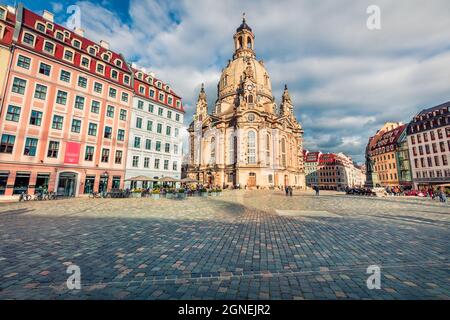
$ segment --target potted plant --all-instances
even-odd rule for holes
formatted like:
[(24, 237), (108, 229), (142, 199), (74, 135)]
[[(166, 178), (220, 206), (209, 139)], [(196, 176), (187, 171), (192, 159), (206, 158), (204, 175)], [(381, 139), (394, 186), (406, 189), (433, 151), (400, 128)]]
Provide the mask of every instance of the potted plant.
[(186, 198), (185, 189), (181, 188), (178, 190), (178, 198), (181, 199), (182, 199)]
[(166, 196), (167, 199), (172, 199), (174, 198), (175, 190), (173, 188), (169, 188), (167, 191)]
[(160, 199), (160, 190), (158, 189), (154, 189), (152, 192), (152, 198), (156, 200)]
[(208, 196), (208, 192), (206, 188), (201, 188), (200, 191), (200, 196), (205, 197), (207, 197)]
[(137, 189), (133, 189), (132, 193), (132, 197), (134, 198), (138, 198), (141, 197), (142, 190), (138, 188)]
[(213, 188), (210, 190), (211, 196), (217, 196), (217, 193), (215, 188)]

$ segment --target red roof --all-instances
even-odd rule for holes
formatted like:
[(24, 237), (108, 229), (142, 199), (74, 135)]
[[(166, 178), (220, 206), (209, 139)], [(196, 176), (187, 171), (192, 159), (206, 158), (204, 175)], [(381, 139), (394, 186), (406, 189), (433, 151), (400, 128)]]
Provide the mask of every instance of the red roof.
[(319, 163), (331, 163), (335, 162), (337, 157), (336, 154), (328, 153), (327, 154), (323, 154), (320, 156)]
[[(130, 68), (133, 72), (135, 77), (134, 88), (135, 94), (144, 98), (153, 100), (158, 103), (161, 103), (168, 107), (175, 109), (181, 112), (185, 112), (184, 111), (183, 105), (180, 97), (170, 88), (168, 90), (166, 89), (167, 85), (160, 80), (147, 74), (143, 71), (135, 68)], [(159, 101), (159, 93), (161, 92), (165, 93), (164, 101)], [(173, 99), (172, 105), (168, 104), (168, 95), (172, 95)], [(145, 89), (143, 94), (140, 92), (139, 87), (143, 85)], [(155, 94), (152, 98), (150, 95), (150, 89), (155, 90)], [(142, 74), (142, 79), (138, 79), (138, 74)], [(159, 81), (161, 84), (161, 88), (158, 88), (157, 84)], [(178, 109), (177, 104), (178, 100), (180, 102), (180, 106)], [(151, 77), (151, 83), (149, 81)]]
[(305, 156), (305, 162), (309, 162), (307, 163), (314, 162), (318, 162), (319, 160), (319, 158), (320, 152), (308, 152)]
[(6, 7), (2, 7), (7, 10), (6, 13), (6, 27), (4, 31), (3, 37), (4, 38), (0, 39), (0, 44), (8, 46), (11, 46), (13, 39), (15, 20), (16, 22), (16, 17), (14, 13), (10, 12)]
[(396, 150), (396, 145), (399, 138), (403, 132), (406, 128), (406, 125), (401, 125), (392, 130), (386, 132), (382, 134), (380, 138), (377, 140), (375, 144), (371, 146), (371, 155), (375, 155), (382, 154)]
[[(84, 72), (88, 70), (81, 67), (81, 55), (88, 56), (91, 60), (89, 71), (94, 74), (108, 79), (112, 81), (131, 88), (131, 75), (131, 71), (123, 57), (119, 54), (111, 50), (106, 49), (92, 41), (79, 35), (72, 31), (56, 23), (46, 20), (41, 16), (23, 7), (22, 26), (30, 31), (37, 36), (34, 49), (41, 54), (55, 59), (62, 60), (64, 53), (64, 48), (67, 47), (75, 51), (73, 63), (64, 60), (64, 63), (71, 64), (75, 67), (81, 68)], [(44, 40), (51, 40), (56, 46), (54, 55), (50, 55), (43, 50), (44, 46)], [(36, 26), (37, 21), (45, 25), (50, 22), (53, 26), (53, 30), (46, 28), (46, 33), (36, 30)], [(96, 71), (98, 61), (105, 65), (104, 75), (99, 75)], [(63, 40), (65, 41), (56, 38), (57, 31), (70, 35)], [(98, 48), (97, 55), (92, 55), (87, 51), (90, 46)], [(119, 74), (117, 80), (111, 77), (112, 70), (116, 70)], [(25, 29), (21, 27), (21, 33), (18, 40), (18, 44), (22, 46), (22, 35)], [(81, 42), (80, 48), (73, 46), (72, 41), (75, 39)], [(109, 61), (103, 59), (101, 55), (105, 53), (111, 54)], [(123, 80), (125, 73), (130, 77), (129, 84), (126, 84)], [(118, 60), (122, 63), (119, 65), (115, 64)], [(28, 50), (29, 46), (23, 44)], [(18, 10), (20, 10), (20, 4)]]

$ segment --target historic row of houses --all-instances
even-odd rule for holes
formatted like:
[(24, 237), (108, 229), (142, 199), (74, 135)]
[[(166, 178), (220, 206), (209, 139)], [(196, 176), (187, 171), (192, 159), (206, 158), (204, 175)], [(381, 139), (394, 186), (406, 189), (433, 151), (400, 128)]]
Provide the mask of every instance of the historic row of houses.
[(360, 166), (353, 162), (352, 158), (342, 153), (323, 153), (319, 151), (314, 152), (304, 151), (304, 161), (306, 181), (306, 185), (309, 187), (318, 187), (324, 190), (343, 190), (347, 188), (359, 188), (365, 186), (365, 166)]
[(399, 187), (419, 189), (450, 185), (450, 101), (418, 112), (407, 125), (400, 122), (388, 122), (370, 138), (366, 150), (367, 183), (368, 187)]
[(53, 14), (46, 11), (40, 16), (19, 4), (16, 8), (0, 5), (0, 195), (11, 195), (26, 192), (31, 194), (40, 187), (70, 196), (128, 186), (126, 180), (132, 176), (145, 175), (153, 177), (169, 176), (180, 179), (182, 154), (181, 129), (183, 125), (184, 112), (181, 98), (174, 92), (170, 86), (154, 76), (131, 66), (121, 54), (111, 50), (107, 41), (94, 42), (85, 37), (82, 29), (69, 30), (55, 22)]

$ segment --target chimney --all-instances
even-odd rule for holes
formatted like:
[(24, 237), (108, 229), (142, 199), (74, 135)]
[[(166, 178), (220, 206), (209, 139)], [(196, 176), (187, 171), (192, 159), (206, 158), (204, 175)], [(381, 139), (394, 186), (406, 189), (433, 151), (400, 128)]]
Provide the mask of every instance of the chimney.
[(54, 21), (54, 14), (46, 10), (44, 10), (43, 13), (43, 18), (53, 23)]
[(108, 42), (104, 40), (100, 40), (100, 46), (107, 50), (109, 50), (109, 44)]
[(74, 34), (80, 35), (78, 36), (84, 37), (85, 30), (81, 28), (77, 27), (78, 28), (75, 28), (74, 32), (76, 33)]
[(16, 14), (16, 8), (12, 6), (7, 5), (9, 6), (7, 6), (7, 11), (8, 11), (13, 14)]

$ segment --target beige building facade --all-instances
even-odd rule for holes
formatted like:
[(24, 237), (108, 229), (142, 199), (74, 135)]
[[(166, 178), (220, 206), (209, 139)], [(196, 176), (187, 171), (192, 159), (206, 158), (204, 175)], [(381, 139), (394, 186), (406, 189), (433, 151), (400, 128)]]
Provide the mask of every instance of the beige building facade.
[(208, 110), (207, 98), (203, 86), (200, 92), (193, 121), (189, 127), (190, 153), (187, 175), (205, 184), (231, 187), (236, 186), (252, 188), (261, 188), (287, 186), (305, 188), (305, 177), (303, 163), (303, 129), (295, 117), (293, 104), (286, 85), (279, 107), (275, 101), (272, 92), (270, 77), (262, 61), (257, 61), (254, 49), (254, 34), (244, 19), (234, 36), (235, 51), (232, 59), (223, 70), (218, 86), (218, 96), (210, 114)]

